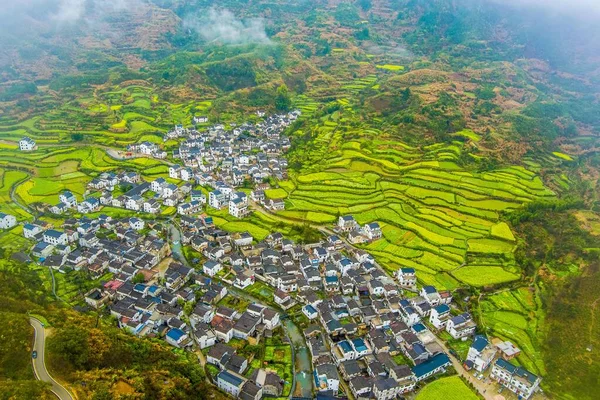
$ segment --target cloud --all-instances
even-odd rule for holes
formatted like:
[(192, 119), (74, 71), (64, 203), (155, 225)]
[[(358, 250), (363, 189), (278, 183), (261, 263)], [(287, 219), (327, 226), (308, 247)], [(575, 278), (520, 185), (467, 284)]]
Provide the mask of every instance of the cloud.
[(267, 44), (271, 43), (265, 29), (264, 20), (256, 18), (243, 19), (239, 19), (230, 11), (226, 9), (219, 9), (214, 7), (203, 12), (185, 17), (183, 23), (184, 28), (193, 30), (203, 39), (208, 42), (218, 41), (225, 44), (249, 44), (253, 43), (262, 44)]
[(83, 17), (85, 10), (85, 0), (60, 0), (58, 3), (58, 8), (56, 12), (51, 14), (50, 18), (60, 23), (73, 23), (79, 21)]
[(563, 13), (573, 16), (579, 16), (586, 19), (590, 17), (590, 13), (596, 15), (600, 14), (600, 0), (486, 0), (488, 1), (502, 5), (507, 5), (517, 7), (538, 8), (546, 12)]

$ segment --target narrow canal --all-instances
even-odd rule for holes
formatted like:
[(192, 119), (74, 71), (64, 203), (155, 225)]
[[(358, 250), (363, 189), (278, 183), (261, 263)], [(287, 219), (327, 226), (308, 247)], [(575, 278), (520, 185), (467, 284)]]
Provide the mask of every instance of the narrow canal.
[(312, 364), (310, 358), (309, 351), (307, 347), (302, 333), (290, 318), (286, 318), (283, 322), (284, 327), (292, 343), (291, 343), (294, 349), (295, 375), (295, 384), (292, 390), (292, 397), (313, 398), (313, 385)]

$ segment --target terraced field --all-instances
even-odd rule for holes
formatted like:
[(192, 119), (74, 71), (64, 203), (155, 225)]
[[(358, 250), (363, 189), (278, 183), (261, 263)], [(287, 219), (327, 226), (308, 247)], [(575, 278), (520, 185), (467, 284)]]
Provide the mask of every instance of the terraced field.
[(344, 122), (346, 114), (342, 109), (324, 118), (311, 130), (315, 145), (301, 150), (309, 161), (299, 173), (291, 175), (289, 181), (281, 182), (277, 197), (282, 197), (280, 191), (286, 191), (286, 210), (280, 215), (317, 224), (331, 224), (339, 215), (352, 214), (360, 224), (378, 221), (382, 227), (384, 238), (365, 246), (390, 273), (401, 267), (415, 267), (421, 283), (449, 289), (461, 286), (483, 286), (519, 280), (520, 271), (514, 260), (515, 238), (509, 226), (500, 220), (501, 214), (515, 209), (531, 201), (554, 197), (554, 193), (545, 187), (534, 168), (510, 167), (480, 173), (467, 170), (458, 165), (463, 143), (458, 141), (417, 148), (412, 147), (373, 128), (358, 128)]
[[(10, 187), (18, 182), (15, 194), (25, 205), (39, 202), (54, 204), (58, 202), (58, 194), (63, 190), (69, 190), (78, 195), (83, 196), (87, 182), (104, 171), (119, 169), (139, 171), (144, 176), (150, 179), (157, 175), (165, 175), (168, 168), (164, 162), (148, 158), (140, 158), (125, 160), (118, 160), (111, 158), (103, 148), (78, 146), (58, 146), (56, 147), (41, 147), (38, 151), (30, 153), (23, 153), (13, 149), (0, 148), (0, 170), (2, 181), (0, 189), (0, 195), (4, 199), (1, 209), (26, 219), (30, 216), (12, 202), (9, 198)], [(3, 169), (2, 166), (13, 168), (17, 167), (30, 172)]]
[(514, 342), (523, 351), (517, 359), (519, 363), (528, 369), (539, 374), (545, 375), (546, 371), (541, 352), (541, 337), (543, 337), (541, 329), (544, 321), (544, 313), (542, 307), (542, 301), (534, 289), (525, 287), (514, 290), (500, 292), (484, 298), (480, 303), (480, 321), (490, 335)]

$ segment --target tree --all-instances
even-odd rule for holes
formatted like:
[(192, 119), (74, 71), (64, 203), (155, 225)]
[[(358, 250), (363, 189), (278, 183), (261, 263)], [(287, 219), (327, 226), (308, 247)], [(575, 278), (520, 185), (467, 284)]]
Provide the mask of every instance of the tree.
[(284, 84), (277, 88), (277, 93), (275, 101), (275, 106), (278, 111), (288, 111), (291, 107), (291, 98), (287, 86)]
[(77, 142), (83, 141), (84, 139), (84, 135), (80, 133), (73, 133), (75, 134), (71, 134), (71, 137), (72, 141)]
[(358, 3), (359, 5), (363, 11), (367, 11), (371, 9), (372, 7), (372, 0), (359, 0)]
[(139, 272), (135, 274), (132, 280), (132, 283), (136, 284), (138, 283), (142, 283), (146, 280), (145, 279), (144, 275), (140, 272)]

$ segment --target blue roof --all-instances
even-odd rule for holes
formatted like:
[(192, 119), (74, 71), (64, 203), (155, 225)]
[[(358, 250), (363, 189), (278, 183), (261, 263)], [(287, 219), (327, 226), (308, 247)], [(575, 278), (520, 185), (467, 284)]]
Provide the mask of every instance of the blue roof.
[(412, 370), (415, 375), (417, 379), (425, 375), (446, 364), (450, 364), (450, 359), (445, 353), (441, 353), (431, 358), (427, 361), (412, 368)]
[(134, 288), (135, 291), (141, 292), (145, 291), (146, 287), (147, 286), (141, 283), (139, 283), (135, 285)]
[(367, 349), (366, 345), (363, 339), (359, 338), (355, 338), (357, 339), (353, 339), (352, 342), (356, 351), (361, 352), (366, 351)]
[(325, 279), (327, 283), (331, 283), (338, 282), (338, 277), (336, 276), (326, 276)]
[(412, 329), (417, 333), (424, 331), (427, 329), (422, 323), (419, 323), (412, 326)]
[(25, 229), (31, 230), (35, 228), (36, 226), (32, 224), (26, 224), (22, 227)]
[(437, 291), (437, 290), (434, 286), (428, 285), (430, 286), (425, 286), (423, 287), (424, 291), (428, 294), (436, 293)]
[(517, 367), (505, 360), (501, 358), (498, 358), (496, 362), (496, 365), (506, 370), (511, 374), (512, 374), (516, 371)]
[(471, 346), (473, 348), (479, 352), (483, 351), (488, 344), (488, 341), (484, 336), (480, 335), (476, 335), (474, 340)]
[(413, 268), (401, 268), (401, 271), (404, 273), (415, 273), (415, 269)]
[(240, 378), (225, 370), (220, 372), (217, 376), (217, 380), (222, 380), (235, 386), (238, 387), (243, 383), (243, 380)]
[(352, 348), (349, 342), (347, 341), (342, 341), (338, 343), (338, 345), (342, 350), (342, 351), (346, 353), (352, 351)]
[(419, 355), (423, 354), (427, 352), (426, 348), (421, 344), (420, 343), (416, 343), (413, 345), (413, 349), (416, 354)]
[(435, 307), (433, 308), (437, 311), (436, 312), (440, 313), (440, 314), (445, 312), (449, 312), (450, 310), (449, 306), (445, 304), (442, 304)]
[(58, 238), (60, 237), (65, 233), (55, 230), (52, 229), (45, 232), (44, 234), (51, 237)]
[(177, 328), (173, 328), (167, 333), (167, 337), (175, 341), (178, 341), (180, 338), (186, 334), (181, 330)]
[(50, 244), (45, 242), (39, 242), (34, 246), (33, 250), (35, 251), (39, 251), (44, 249), (49, 246), (50, 246)]
[(309, 304), (310, 305), (306, 305), (305, 308), (307, 312), (313, 314), (311, 313), (315, 313), (317, 312), (315, 308), (313, 306)]

